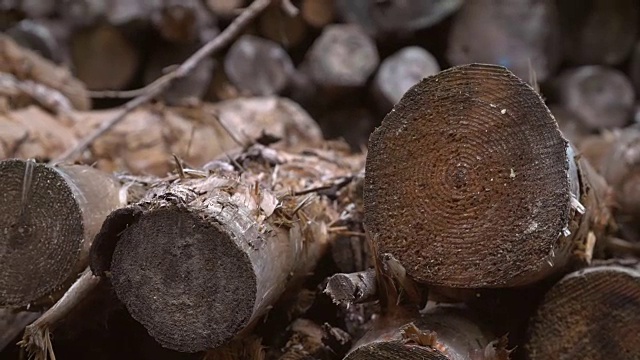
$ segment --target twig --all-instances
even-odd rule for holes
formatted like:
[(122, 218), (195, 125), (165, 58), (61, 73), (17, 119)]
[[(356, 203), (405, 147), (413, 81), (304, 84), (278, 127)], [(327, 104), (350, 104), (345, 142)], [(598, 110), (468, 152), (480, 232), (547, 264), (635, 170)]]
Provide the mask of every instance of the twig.
[(80, 277), (69, 289), (58, 302), (57, 302), (38, 319), (30, 325), (26, 327), (23, 339), (18, 343), (21, 347), (26, 348), (29, 353), (34, 356), (36, 360), (55, 359), (50, 339), (50, 334), (63, 319), (83, 300), (96, 288), (100, 281), (100, 277), (94, 276), (88, 267)]
[(203, 60), (211, 55), (227, 46), (241, 31), (246, 26), (269, 6), (273, 0), (256, 0), (248, 7), (226, 28), (216, 37), (204, 45), (184, 62), (174, 70), (156, 80), (147, 87), (145, 92), (124, 104), (121, 111), (112, 118), (104, 122), (97, 130), (81, 141), (75, 147), (70, 149), (55, 160), (55, 162), (68, 161), (88, 148), (93, 142), (120, 122), (130, 113), (137, 108), (148, 102), (163, 92), (176, 80), (184, 77), (194, 70), (197, 65)]

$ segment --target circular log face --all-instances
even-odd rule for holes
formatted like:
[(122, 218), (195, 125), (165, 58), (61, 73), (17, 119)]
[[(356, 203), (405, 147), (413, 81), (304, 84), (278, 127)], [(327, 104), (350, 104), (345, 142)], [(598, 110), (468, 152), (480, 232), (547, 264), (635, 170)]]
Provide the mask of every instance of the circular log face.
[(123, 233), (115, 249), (111, 266), (113, 286), (119, 299), (124, 303), (134, 319), (140, 322), (159, 343), (166, 347), (183, 352), (194, 352), (216, 347), (228, 341), (246, 326), (252, 314), (256, 298), (256, 279), (252, 265), (246, 253), (239, 249), (231, 235), (222, 231), (211, 222), (177, 207), (166, 207), (146, 213)]
[(604, 266), (584, 270), (568, 275), (554, 286), (546, 295), (536, 314), (530, 321), (529, 340), (525, 348), (530, 360), (559, 358), (566, 359), (637, 359), (640, 352), (640, 272), (616, 266), (608, 267)]
[(365, 223), (380, 254), (389, 253), (401, 262), (410, 276), (423, 283), (460, 287), (503, 286), (513, 284), (540, 270), (568, 223), (570, 204), (567, 149), (568, 144), (559, 131), (555, 121), (537, 93), (504, 67), (473, 64), (449, 69), (424, 80), (409, 90), (370, 138), (366, 166), (365, 209)]
[(2, 177), (0, 184), (0, 203), (2, 207), (2, 216), (0, 216), (0, 305), (24, 306), (56, 290), (69, 278), (76, 265), (84, 236), (82, 213), (71, 189), (60, 173), (53, 168), (32, 162), (17, 160), (8, 160), (0, 163), (0, 173)]

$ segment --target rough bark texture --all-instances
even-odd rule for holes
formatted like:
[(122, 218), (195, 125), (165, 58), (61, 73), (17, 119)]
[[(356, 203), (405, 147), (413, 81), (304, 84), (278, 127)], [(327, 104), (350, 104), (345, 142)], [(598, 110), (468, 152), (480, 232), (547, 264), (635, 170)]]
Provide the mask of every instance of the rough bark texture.
[(421, 82), (408, 91), (370, 138), (365, 181), (365, 225), (379, 256), (388, 254), (398, 260), (414, 280), (422, 283), (455, 287), (502, 287), (531, 283), (559, 270), (575, 256), (589, 261), (595, 240), (601, 236), (609, 221), (606, 199), (608, 188), (584, 160), (575, 160), (572, 148), (562, 136), (555, 121), (537, 93), (505, 68), (499, 66), (473, 64), (446, 70)]
[(357, 342), (344, 360), (356, 360), (360, 359), (383, 360), (407, 359), (414, 360), (424, 359), (443, 360), (509, 360), (509, 352), (505, 348), (506, 344), (502, 341), (496, 339), (494, 335), (477, 321), (471, 313), (461, 307), (447, 306), (442, 305), (431, 309), (421, 316), (397, 315), (393, 317), (379, 319), (373, 329)]
[(92, 250), (92, 269), (97, 275), (109, 270), (115, 291), (131, 313), (163, 346), (182, 351), (191, 352), (213, 348), (229, 341), (248, 328), (267, 311), (285, 290), (294, 284), (296, 279), (309, 274), (335, 235), (328, 225), (338, 219), (340, 212), (358, 196), (343, 190), (363, 166), (363, 156), (350, 156), (339, 150), (306, 150), (299, 153), (287, 153), (260, 146), (254, 146), (229, 163), (219, 162), (218, 167), (203, 178), (176, 180), (170, 183), (159, 183), (137, 204), (115, 212), (107, 218)]
[(119, 183), (110, 176), (88, 166), (72, 165), (49, 166), (31, 161), (7, 160), (0, 163), (0, 203), (4, 213), (0, 221), (0, 271), (3, 275), (0, 279), (0, 306), (28, 306), (40, 300), (51, 301), (42, 298), (68, 285), (88, 263), (88, 252), (94, 236), (109, 213), (127, 201), (121, 198)]
[[(192, 107), (178, 107), (148, 106), (135, 111), (111, 131), (95, 141), (83, 159), (86, 163), (96, 163), (97, 167), (106, 171), (127, 171), (133, 173), (163, 175), (175, 168), (170, 154), (175, 154), (192, 166), (202, 166), (208, 161), (240, 146), (248, 145), (267, 134), (281, 140), (281, 146), (291, 146), (302, 143), (312, 143), (320, 141), (322, 134), (317, 124), (301, 107), (287, 99), (274, 97), (263, 97), (232, 100), (211, 104), (206, 103)], [(72, 112), (73, 117), (79, 122), (70, 123), (39, 108), (33, 106), (0, 115), (0, 158), (17, 157), (47, 159), (54, 158), (75, 145), (79, 140), (112, 116), (115, 110), (104, 110), (89, 112)]]
[(501, 65), (508, 68), (521, 78), (528, 79), (533, 70), (538, 80), (544, 80), (554, 73), (561, 59), (561, 53), (558, 15), (555, 0), (529, 0), (513, 2), (505, 2), (490, 0), (467, 1), (455, 16), (449, 38), (447, 58), (452, 65), (459, 65), (475, 62), (482, 62)]
[(19, 79), (24, 80), (31, 80), (59, 91), (66, 96), (76, 109), (81, 110), (87, 110), (92, 106), (85, 87), (81, 82), (74, 78), (68, 70), (57, 67), (53, 63), (34, 52), (21, 47), (16, 44), (14, 40), (4, 35), (0, 35), (0, 72), (12, 74)]
[(620, 127), (624, 126), (631, 120), (634, 109), (635, 95), (633, 86), (625, 74), (618, 70), (603, 66), (584, 66), (566, 71), (553, 81), (559, 102), (567, 109), (574, 112), (588, 129), (598, 129)]
[(339, 273), (334, 275), (329, 278), (327, 285), (324, 291), (325, 294), (329, 295), (334, 303), (349, 305), (354, 303), (358, 303), (370, 301), (377, 295), (377, 284), (376, 273), (374, 269), (370, 269), (365, 271), (354, 273)]
[(599, 64), (616, 65), (624, 61), (633, 46), (636, 36), (640, 11), (640, 4), (634, 0), (621, 0), (614, 2), (603, 0), (571, 0), (567, 1), (558, 1), (558, 7), (562, 18), (563, 46), (565, 54), (565, 58), (573, 63), (582, 64)]
[(464, 3), (460, 0), (410, 1), (399, 1), (395, 0), (387, 1), (352, 0), (337, 0), (335, 3), (336, 9), (340, 17), (350, 23), (358, 24), (370, 34), (377, 37), (382, 37), (392, 35), (406, 35), (414, 31), (434, 25), (453, 13)]
[(640, 352), (640, 273), (640, 266), (637, 262), (624, 267), (618, 265), (606, 266), (596, 266), (569, 274), (554, 286), (546, 295), (535, 316), (531, 319), (529, 327), (529, 340), (525, 347), (528, 359), (615, 359), (626, 360), (637, 359)]
[(224, 60), (225, 73), (233, 85), (244, 95), (265, 96), (278, 94), (285, 88), (294, 70), (293, 62), (290, 57), (278, 43), (251, 35), (244, 35), (237, 40), (227, 53)]

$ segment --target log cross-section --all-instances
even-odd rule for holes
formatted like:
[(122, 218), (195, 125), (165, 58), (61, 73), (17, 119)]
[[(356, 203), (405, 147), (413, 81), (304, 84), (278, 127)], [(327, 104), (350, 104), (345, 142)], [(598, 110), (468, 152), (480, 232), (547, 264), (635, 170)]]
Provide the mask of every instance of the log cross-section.
[(151, 335), (165, 347), (186, 352), (194, 352), (217, 347), (236, 337), (267, 312), (277, 299), (300, 278), (310, 273), (336, 233), (331, 230), (330, 224), (338, 219), (340, 212), (359, 195), (353, 192), (351, 181), (363, 167), (364, 156), (352, 156), (342, 151), (329, 149), (287, 153), (255, 145), (232, 163), (216, 162), (209, 167), (216, 168), (206, 177), (156, 184), (139, 203), (112, 213), (105, 223), (92, 248), (92, 270), (101, 275), (108, 271), (116, 293), (135, 319), (145, 326)]
[(367, 158), (364, 195), (366, 227), (378, 254), (391, 254), (405, 267), (408, 275), (420, 283), (453, 287), (498, 287), (522, 285), (533, 282), (561, 269), (576, 254), (589, 261), (595, 240), (604, 230), (609, 220), (605, 200), (608, 189), (585, 161), (576, 159), (572, 148), (563, 137), (553, 117), (538, 94), (528, 85), (503, 66), (472, 64), (452, 68), (425, 79), (410, 89), (371, 136)]

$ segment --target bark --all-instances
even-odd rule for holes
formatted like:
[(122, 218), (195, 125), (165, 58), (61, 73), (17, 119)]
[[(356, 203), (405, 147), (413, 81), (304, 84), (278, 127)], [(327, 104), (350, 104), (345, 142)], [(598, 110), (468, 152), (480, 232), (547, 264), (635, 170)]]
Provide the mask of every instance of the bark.
[(439, 305), (428, 310), (425, 315), (398, 314), (393, 317), (379, 319), (372, 329), (361, 339), (354, 346), (344, 360), (373, 359), (397, 359), (478, 360), (509, 360), (509, 352), (506, 348), (505, 338), (499, 340), (467, 310), (461, 307)]
[[(192, 166), (202, 166), (208, 161), (242, 146), (249, 145), (266, 134), (281, 140), (279, 144), (283, 146), (318, 142), (322, 137), (320, 129), (307, 113), (295, 103), (283, 98), (263, 97), (233, 100), (212, 104), (203, 104), (192, 107), (178, 107), (146, 106), (130, 114), (127, 119), (102, 137), (96, 140), (82, 159), (84, 163), (95, 163), (98, 168), (109, 172), (124, 171), (136, 174), (153, 174), (161, 176), (175, 168), (170, 154), (175, 154)], [(79, 140), (112, 116), (115, 110), (106, 110), (87, 112), (73, 112), (73, 116), (79, 122), (69, 123), (34, 106), (0, 115), (0, 131), (3, 135), (0, 144), (0, 157), (5, 158), (13, 157), (46, 159), (55, 158), (76, 144)]]
[(377, 104), (381, 111), (387, 113), (402, 97), (407, 90), (424, 78), (436, 74), (440, 71), (440, 67), (435, 57), (421, 47), (415, 46), (410, 46), (400, 50), (383, 61), (373, 81), (373, 93), (377, 100)]
[(141, 55), (138, 48), (116, 27), (105, 24), (74, 32), (71, 38), (71, 51), (75, 74), (90, 90), (121, 90), (126, 88), (131, 82), (141, 64)]
[(406, 35), (418, 30), (430, 27), (438, 23), (459, 9), (464, 2), (460, 0), (440, 0), (424, 2), (390, 1), (346, 0), (336, 0), (335, 5), (339, 17), (350, 23), (354, 23), (359, 25), (372, 36), (379, 37)]
[(329, 278), (327, 285), (324, 291), (325, 294), (329, 295), (334, 303), (348, 305), (370, 301), (377, 296), (377, 284), (376, 273), (374, 269), (353, 273), (339, 273), (334, 275)]
[(640, 339), (637, 335), (640, 330), (640, 266), (636, 261), (624, 267), (619, 265), (605, 265), (592, 267), (569, 274), (556, 284), (546, 295), (529, 325), (529, 339), (525, 346), (528, 359), (635, 359), (640, 352)]
[(363, 156), (351, 156), (340, 150), (306, 150), (299, 153), (287, 153), (256, 145), (229, 162), (226, 170), (221, 166), (203, 178), (177, 180), (170, 183), (159, 182), (139, 203), (112, 213), (105, 223), (93, 246), (91, 265), (95, 274), (103, 275), (108, 271), (116, 293), (135, 319), (145, 326), (151, 335), (164, 346), (180, 351), (191, 352), (214, 348), (246, 333), (269, 309), (285, 290), (294, 285), (297, 279), (310, 273), (335, 236), (329, 227), (354, 196), (343, 191), (363, 165)]
[(613, 3), (606, 0), (591, 0), (587, 1), (575, 0), (557, 2), (562, 20), (563, 46), (566, 59), (575, 64), (596, 64), (617, 65), (626, 59), (633, 46), (636, 36), (640, 11), (640, 4), (633, 0), (624, 0)]
[(306, 56), (304, 67), (315, 84), (327, 90), (362, 88), (378, 66), (379, 58), (374, 41), (358, 27), (354, 25), (334, 24), (324, 28), (321, 34), (315, 41)]
[(224, 60), (224, 69), (228, 78), (241, 94), (245, 95), (262, 96), (275, 95), (281, 93), (287, 85), (294, 70), (293, 62), (290, 57), (278, 43), (251, 35), (244, 35), (233, 44), (227, 53)]
[(88, 166), (72, 165), (61, 165), (54, 167), (23, 160), (6, 160), (0, 163), (2, 206), (5, 212), (0, 222), (0, 273), (4, 274), (0, 281), (0, 306), (25, 307), (55, 301), (56, 292), (69, 285), (88, 263), (88, 252), (94, 236), (109, 213), (126, 202), (117, 181), (110, 176)]
[(365, 225), (378, 256), (395, 258), (413, 280), (427, 284), (462, 288), (515, 286), (531, 283), (563, 269), (572, 260), (590, 261), (595, 239), (601, 239), (610, 222), (608, 207), (609, 189), (584, 159), (577, 159), (572, 148), (562, 136), (554, 119), (538, 94), (506, 68), (493, 65), (472, 64), (446, 70), (421, 82), (408, 91), (370, 138), (364, 191)]
[(446, 55), (449, 62), (455, 66), (475, 62), (498, 64), (508, 68), (521, 78), (527, 79), (534, 74), (540, 82), (553, 75), (562, 58), (560, 43), (559, 22), (555, 0), (535, 1), (531, 0), (508, 3), (490, 0), (467, 1), (455, 16), (449, 37), (449, 42)]
[(81, 110), (87, 110), (91, 107), (91, 103), (84, 85), (79, 80), (75, 79), (67, 69), (61, 68), (32, 51), (21, 47), (12, 39), (4, 35), (0, 35), (0, 72), (9, 73), (21, 80), (31, 80), (56, 90), (60, 92), (66, 96), (76, 109)]
[(568, 70), (558, 76), (554, 81), (554, 87), (560, 104), (577, 115), (585, 127), (597, 130), (607, 128), (621, 127), (627, 124), (631, 120), (634, 110), (635, 94), (633, 86), (625, 74), (615, 69), (602, 66), (585, 66)]

